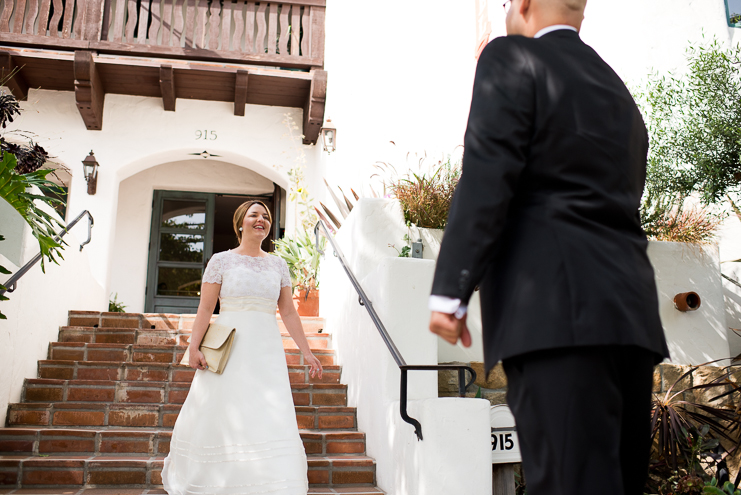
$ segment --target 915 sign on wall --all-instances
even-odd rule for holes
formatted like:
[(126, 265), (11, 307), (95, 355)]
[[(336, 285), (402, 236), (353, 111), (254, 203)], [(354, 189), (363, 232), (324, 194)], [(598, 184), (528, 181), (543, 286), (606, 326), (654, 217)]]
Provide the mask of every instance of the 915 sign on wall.
[(515, 420), (509, 409), (506, 405), (496, 405), (491, 407), (490, 413), (491, 433), (491, 442), (492, 464), (508, 464), (521, 462), (520, 448), (516, 430)]

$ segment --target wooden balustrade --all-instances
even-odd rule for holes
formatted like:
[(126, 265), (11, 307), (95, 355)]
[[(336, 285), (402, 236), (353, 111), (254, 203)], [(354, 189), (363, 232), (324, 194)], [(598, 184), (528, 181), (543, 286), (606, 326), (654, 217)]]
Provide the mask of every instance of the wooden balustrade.
[(27, 45), (78, 48), (86, 48), (103, 52), (150, 56), (155, 55), (192, 59), (216, 59), (309, 69), (323, 66), (325, 0), (283, 0), (276, 2), (233, 0), (2, 0), (3, 4), (0, 13), (0, 41)]

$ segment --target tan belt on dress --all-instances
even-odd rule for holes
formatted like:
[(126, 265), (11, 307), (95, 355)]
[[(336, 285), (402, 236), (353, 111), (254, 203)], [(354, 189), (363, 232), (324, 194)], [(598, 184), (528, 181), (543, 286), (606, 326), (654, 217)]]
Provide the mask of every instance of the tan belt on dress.
[(235, 312), (256, 311), (271, 314), (276, 314), (277, 302), (273, 300), (265, 298), (245, 296), (243, 297), (224, 297), (220, 298), (220, 312)]

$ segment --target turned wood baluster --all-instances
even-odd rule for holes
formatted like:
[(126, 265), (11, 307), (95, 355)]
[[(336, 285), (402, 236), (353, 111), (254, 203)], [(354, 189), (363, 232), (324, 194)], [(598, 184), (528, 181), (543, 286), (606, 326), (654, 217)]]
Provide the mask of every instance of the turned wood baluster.
[(51, 0), (42, 0), (41, 2), (40, 9), (38, 27), (38, 35), (43, 36), (47, 36), (47, 28), (50, 14)]
[(173, 0), (162, 0), (162, 16), (161, 21), (162, 37), (161, 44), (165, 46), (169, 46), (172, 29)]
[(300, 13), (301, 7), (297, 5), (293, 5), (291, 11), (292, 15), (291, 28), (291, 55), (298, 56), (300, 55), (300, 44), (301, 20)]
[(3, 10), (1, 15), (0, 13), (0, 32), (10, 32), (9, 20), (13, 12), (14, 4), (13, 0), (5, 0)]
[(137, 43), (142, 44), (147, 43), (147, 27), (149, 15), (150, 7), (150, 0), (141, 0), (138, 19), (137, 39)]
[(183, 44), (181, 42), (184, 32), (184, 24), (185, 20), (183, 12), (185, 0), (175, 0), (174, 9), (173, 29), (172, 34), (173, 41), (172, 42), (173, 46), (179, 47)]
[(149, 44), (158, 45), (158, 36), (160, 28), (162, 24), (162, 0), (152, 0), (151, 7), (150, 6), (151, 11), (152, 21), (150, 27), (149, 25), (148, 34)]
[(74, 12), (74, 0), (67, 0), (64, 10), (63, 24), (62, 31), (62, 38), (67, 39), (71, 37), (73, 16)]
[(290, 37), (289, 18), (289, 10), (292, 6), (288, 4), (283, 4), (279, 15), (280, 23), (279, 53), (282, 55), (288, 55), (288, 41)]
[(277, 37), (278, 21), (278, 6), (275, 2), (270, 4), (269, 18), (268, 27), (269, 25), (267, 44), (267, 54), (276, 54), (276, 46), (278, 41)]
[(14, 10), (16, 14), (13, 25), (13, 32), (19, 34), (21, 33), (23, 25), (24, 16), (26, 5), (26, 0), (5, 0), (6, 2), (15, 3)]
[(195, 45), (195, 38), (196, 6), (196, 0), (185, 0), (186, 4), (185, 17), (185, 26), (183, 35), (185, 36), (185, 46), (190, 47)]
[[(84, 34), (87, 6), (86, 0), (75, 0), (76, 7), (75, 8), (76, 15), (75, 15), (73, 23), (73, 34), (74, 38), (79, 40), (83, 39), (83, 34)], [(32, 2), (35, 0), (31, 0)]]
[(35, 21), (39, 11), (39, 0), (30, 0), (29, 9), (25, 17), (24, 27), (23, 28), (26, 34), (32, 35), (37, 34), (34, 30)]
[(50, 36), (55, 37), (59, 37), (59, 31), (58, 26), (63, 13), (63, 5), (61, 0), (53, 0), (54, 12), (50, 22), (49, 32)]
[(109, 40), (114, 42), (121, 43), (123, 39), (124, 29), (124, 20), (126, 9), (127, 2), (124, 0), (116, 0), (116, 3), (114, 17), (112, 31), (112, 37), (109, 33)]
[(224, 5), (221, 16), (221, 40), (220, 51), (230, 51), (230, 38), (232, 19), (232, 7), (233, 5), (232, 0), (224, 0)]
[(267, 32), (266, 15), (266, 9), (267, 5), (263, 2), (257, 8), (256, 14), (257, 34), (254, 40), (254, 53), (263, 54), (266, 52), (266, 40), (265, 40)]
[(193, 48), (205, 48), (206, 22), (207, 0), (196, 0), (197, 10), (196, 31), (193, 44)]
[(212, 0), (208, 18), (209, 28), (208, 32), (209, 36), (208, 48), (211, 50), (217, 50), (219, 43), (219, 28), (223, 23), (223, 19), (220, 10), (220, 2), (216, 0)]
[(246, 6), (245, 48), (245, 53), (253, 53), (255, 49), (255, 29), (256, 7), (255, 2), (249, 2)]
[(305, 6), (301, 18), (301, 22), (303, 30), (303, 35), (301, 41), (300, 51), (302, 56), (309, 57), (311, 56), (310, 51), (311, 29), (311, 6)]
[(134, 43), (134, 31), (137, 25), (137, 9), (136, 0), (127, 0), (127, 12), (126, 31), (125, 29), (126, 36), (125, 43)]
[[(245, 29), (245, 23), (242, 10), (244, 5), (240, 0), (238, 0), (233, 7), (234, 29), (232, 37), (232, 51), (241, 51), (241, 39)], [(249, 11), (247, 13), (249, 16)]]

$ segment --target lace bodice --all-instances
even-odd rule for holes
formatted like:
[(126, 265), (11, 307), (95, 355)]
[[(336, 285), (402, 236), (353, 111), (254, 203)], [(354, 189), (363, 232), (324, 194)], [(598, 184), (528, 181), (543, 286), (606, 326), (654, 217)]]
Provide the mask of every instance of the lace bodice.
[(237, 254), (231, 251), (225, 251), (213, 255), (207, 266), (202, 279), (202, 283), (212, 283), (221, 284), (219, 297), (258, 297), (278, 301), (281, 287), (291, 287), (291, 282), (288, 267), (284, 259), (272, 255), (265, 257), (254, 257)]

